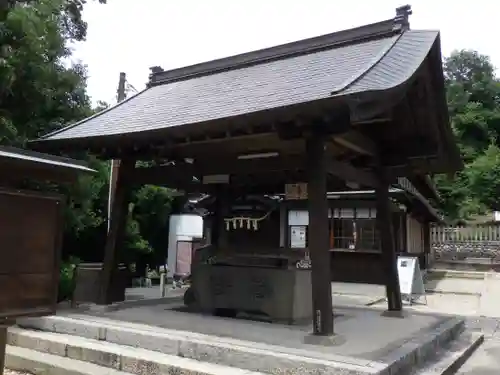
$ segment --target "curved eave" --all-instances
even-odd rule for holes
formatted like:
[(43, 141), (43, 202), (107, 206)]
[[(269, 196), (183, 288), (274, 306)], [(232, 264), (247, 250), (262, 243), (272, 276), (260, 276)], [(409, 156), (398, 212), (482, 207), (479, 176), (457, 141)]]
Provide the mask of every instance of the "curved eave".
[(39, 181), (70, 182), (74, 180), (82, 174), (95, 173), (96, 171), (88, 167), (85, 163), (75, 160), (11, 147), (0, 146), (0, 180), (13, 182), (25, 179), (31, 179)]
[(450, 166), (449, 172), (456, 172), (464, 169), (465, 166), (459, 148), (452, 130), (451, 123), (449, 116), (446, 91), (441, 53), (441, 43), (440, 36), (439, 34), (430, 52), (429, 57), (431, 64), (432, 78), (439, 102), (438, 105), (440, 121), (438, 122), (440, 131), (445, 148), (442, 157), (446, 158)]

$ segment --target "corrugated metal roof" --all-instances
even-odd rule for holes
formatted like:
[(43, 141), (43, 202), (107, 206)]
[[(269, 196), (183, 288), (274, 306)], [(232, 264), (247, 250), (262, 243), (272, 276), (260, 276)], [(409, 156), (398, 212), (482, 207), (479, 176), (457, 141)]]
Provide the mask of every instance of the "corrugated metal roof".
[(214, 120), (329, 98), (333, 95), (344, 95), (390, 89), (407, 81), (422, 63), (439, 35), (437, 31), (412, 31), (392, 32), (376, 38), (366, 38), (353, 44), (335, 44), (331, 47), (315, 51), (233, 68), (156, 85), (93, 117), (44, 137), (49, 140), (109, 136), (139, 132), (144, 132)]

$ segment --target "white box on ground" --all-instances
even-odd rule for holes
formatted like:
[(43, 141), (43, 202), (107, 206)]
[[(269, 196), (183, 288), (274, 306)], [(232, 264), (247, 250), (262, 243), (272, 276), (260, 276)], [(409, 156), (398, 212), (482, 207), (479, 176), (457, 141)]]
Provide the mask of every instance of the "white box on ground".
[(411, 305), (414, 297), (421, 296), (425, 296), (425, 290), (422, 273), (420, 269), (420, 265), (417, 257), (411, 256), (398, 256), (397, 261), (397, 266), (400, 290), (401, 294), (408, 297), (408, 300)]

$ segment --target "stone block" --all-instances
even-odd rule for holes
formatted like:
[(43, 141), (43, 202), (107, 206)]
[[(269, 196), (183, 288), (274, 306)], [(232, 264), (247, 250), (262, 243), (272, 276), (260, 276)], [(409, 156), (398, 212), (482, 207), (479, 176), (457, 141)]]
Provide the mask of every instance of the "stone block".
[(60, 316), (47, 316), (47, 317), (23, 319), (18, 320), (17, 325), (23, 328), (29, 328), (49, 332), (68, 334), (96, 340), (104, 340), (106, 336), (106, 328), (99, 324), (86, 321), (79, 321), (75, 319), (71, 319)]
[(311, 345), (330, 346), (339, 346), (345, 343), (346, 342), (345, 338), (339, 335), (334, 334), (334, 335), (325, 336), (312, 334), (311, 334), (304, 336), (304, 343), (307, 344)]
[(165, 354), (178, 355), (179, 351), (179, 337), (164, 335), (153, 332), (146, 332), (127, 328), (127, 329), (115, 327), (108, 327), (106, 331), (106, 341), (117, 344), (143, 348), (143, 349), (157, 351)]
[(33, 332), (17, 329), (13, 327), (9, 329), (7, 341), (8, 345), (11, 345), (34, 350), (45, 353), (52, 354), (65, 357), (66, 353), (67, 347), (66, 343), (48, 340), (44, 338), (37, 332)]
[(180, 342), (179, 355), (183, 357), (194, 359), (198, 361), (213, 363), (220, 363), (228, 366), (240, 368), (252, 371), (260, 371), (266, 373), (288, 375), (299, 374), (310, 375), (335, 374), (358, 375), (371, 373), (370, 368), (346, 363), (337, 363), (320, 359), (316, 359), (275, 351), (266, 351), (261, 349), (248, 347), (241, 347), (219, 343), (215, 344), (192, 340)]
[(76, 335), (82, 337), (90, 339), (99, 340), (103, 340), (106, 336), (105, 328), (97, 324), (93, 324), (88, 322), (80, 322), (73, 320), (69, 320), (59, 319), (54, 322), (54, 332), (72, 335)]
[(67, 357), (73, 359), (91, 363), (98, 365), (116, 369), (119, 370), (121, 362), (120, 354), (107, 350), (104, 344), (96, 343), (88, 343), (85, 346), (68, 344), (67, 349)]

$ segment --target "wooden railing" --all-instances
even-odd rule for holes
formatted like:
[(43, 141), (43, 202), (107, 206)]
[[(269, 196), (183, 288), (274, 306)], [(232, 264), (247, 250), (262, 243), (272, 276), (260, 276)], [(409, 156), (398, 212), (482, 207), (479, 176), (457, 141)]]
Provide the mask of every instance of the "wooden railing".
[(474, 226), (453, 226), (449, 227), (439, 226), (431, 227), (431, 243), (436, 244), (444, 244), (462, 242), (491, 242), (500, 241), (500, 224), (492, 224), (494, 225)]

